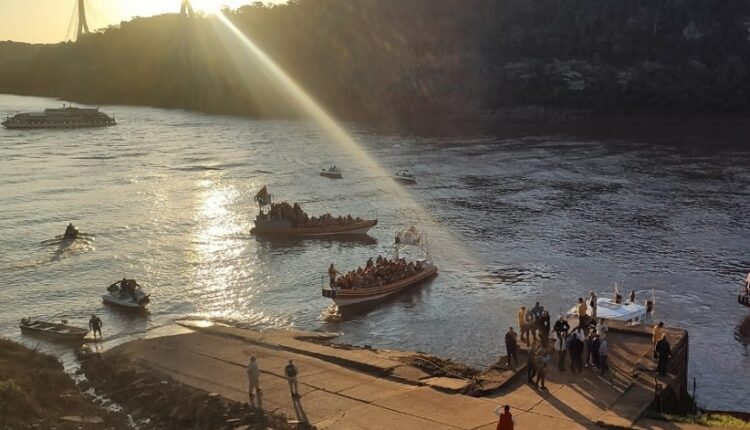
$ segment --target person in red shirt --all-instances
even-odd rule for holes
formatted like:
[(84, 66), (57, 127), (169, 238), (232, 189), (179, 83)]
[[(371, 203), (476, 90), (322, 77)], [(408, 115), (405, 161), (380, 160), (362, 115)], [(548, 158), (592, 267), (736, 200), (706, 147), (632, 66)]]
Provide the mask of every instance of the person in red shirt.
[(499, 416), (499, 420), (497, 425), (496, 430), (514, 430), (514, 421), (508, 405), (505, 405), (503, 413), (498, 414), (499, 406), (494, 412)]

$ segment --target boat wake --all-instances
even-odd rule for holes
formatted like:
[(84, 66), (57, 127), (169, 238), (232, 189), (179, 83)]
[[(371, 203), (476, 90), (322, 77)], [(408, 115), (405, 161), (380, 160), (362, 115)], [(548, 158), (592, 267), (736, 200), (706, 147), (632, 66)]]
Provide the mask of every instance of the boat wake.
[(343, 316), (339, 311), (338, 305), (332, 304), (330, 306), (321, 312), (319, 319), (324, 321), (331, 322), (337, 322), (342, 320)]

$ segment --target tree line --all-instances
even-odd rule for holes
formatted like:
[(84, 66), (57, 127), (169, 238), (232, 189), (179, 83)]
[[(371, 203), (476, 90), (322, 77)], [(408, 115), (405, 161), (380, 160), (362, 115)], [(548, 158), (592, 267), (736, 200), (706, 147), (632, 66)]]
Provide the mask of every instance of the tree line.
[[(282, 5), (253, 4), (224, 12), (229, 20), (326, 108), (341, 119), (397, 123), (420, 117), (469, 116), (530, 105), (609, 112), (671, 114), (745, 112), (750, 106), (750, 2), (744, 0), (370, 0), (294, 0)], [(58, 97), (88, 103), (138, 104), (265, 117), (292, 116), (298, 113), (271, 76), (215, 18), (165, 15), (134, 19), (83, 37), (80, 41), (46, 45), (0, 42), (0, 92)]]

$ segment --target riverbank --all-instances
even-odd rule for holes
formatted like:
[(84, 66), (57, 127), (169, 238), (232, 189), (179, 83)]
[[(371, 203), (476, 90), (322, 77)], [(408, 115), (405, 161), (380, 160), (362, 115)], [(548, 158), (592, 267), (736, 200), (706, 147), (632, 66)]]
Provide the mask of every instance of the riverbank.
[[(157, 420), (159, 416), (150, 410), (161, 410), (161, 416), (200, 427), (199, 408), (184, 406), (214, 402), (230, 405), (226, 410), (241, 415), (230, 422), (240, 424), (245, 410), (240, 406), (247, 401), (246, 363), (251, 355), (256, 356), (261, 370), (260, 384), (263, 389), (263, 409), (267, 412), (285, 415), (295, 421), (307, 420), (318, 429), (362, 428), (366, 429), (399, 428), (422, 429), (493, 429), (496, 423), (495, 409), (509, 404), (520, 428), (552, 427), (570, 429), (651, 427), (638, 421), (654, 403), (651, 347), (647, 329), (627, 329), (611, 328), (610, 349), (611, 372), (603, 377), (587, 369), (582, 373), (560, 372), (554, 364), (549, 366), (546, 390), (537, 390), (525, 382), (525, 360), (509, 368), (504, 367), (502, 358), (485, 372), (417, 352), (385, 350), (335, 344), (333, 336), (317, 333), (282, 330), (254, 331), (224, 326), (184, 322), (192, 332), (170, 336), (138, 340), (115, 347), (98, 360), (83, 366), (94, 385), (121, 402), (136, 398), (129, 410), (140, 409), (137, 415)], [(299, 370), (299, 399), (293, 399), (283, 374), (288, 359), (293, 359)], [(683, 362), (673, 365), (675, 374), (659, 379), (667, 391), (680, 388)], [(685, 331), (670, 329), (669, 338), (677, 345), (688, 342)], [(159, 393), (161, 385), (181, 387), (184, 393), (171, 397)], [(681, 428), (671, 423), (666, 428)]]
[(71, 430), (86, 429), (100, 429), (125, 430), (130, 428), (125, 415), (104, 409), (94, 403), (91, 397), (79, 391), (74, 382), (64, 371), (61, 363), (55, 358), (38, 352), (11, 341), (0, 338), (0, 430), (43, 429)]

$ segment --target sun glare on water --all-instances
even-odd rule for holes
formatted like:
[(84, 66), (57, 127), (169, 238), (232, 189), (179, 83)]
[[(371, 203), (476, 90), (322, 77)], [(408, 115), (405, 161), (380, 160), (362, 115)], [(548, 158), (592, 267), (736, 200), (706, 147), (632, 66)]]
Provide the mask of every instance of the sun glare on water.
[[(245, 68), (262, 68), (275, 82), (290, 103), (295, 106), (305, 116), (315, 121), (326, 134), (329, 141), (338, 146), (340, 150), (355, 156), (366, 168), (369, 174), (376, 178), (389, 178), (392, 173), (387, 171), (328, 113), (260, 48), (246, 35), (235, 26), (229, 18), (219, 11), (213, 14), (216, 30), (222, 38), (227, 48), (237, 53), (234, 57), (236, 66), (241, 74)], [(428, 221), (422, 227), (443, 237), (450, 246), (453, 255), (467, 264), (476, 263), (481, 261), (475, 253), (471, 251), (449, 231), (441, 226), (405, 189), (389, 179), (386, 179), (390, 196), (399, 200), (402, 205), (411, 209), (418, 219)], [(410, 225), (415, 220), (403, 219), (403, 227)], [(239, 42), (239, 50), (233, 50)], [(251, 88), (252, 82), (246, 83)], [(205, 3), (215, 3), (207, 0)]]

